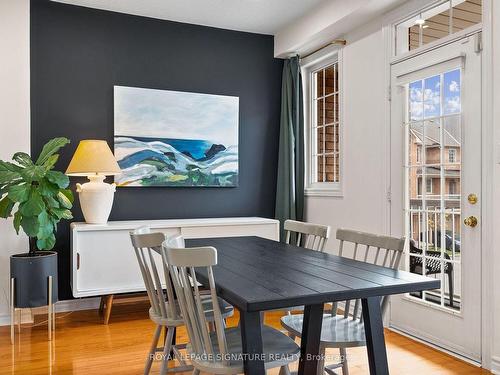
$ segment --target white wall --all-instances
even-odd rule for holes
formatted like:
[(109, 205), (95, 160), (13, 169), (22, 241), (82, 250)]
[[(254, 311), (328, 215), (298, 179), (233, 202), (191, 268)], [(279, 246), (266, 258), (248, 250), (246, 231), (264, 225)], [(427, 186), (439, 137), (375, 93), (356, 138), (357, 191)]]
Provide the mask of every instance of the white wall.
[(387, 207), (385, 180), (386, 176), (386, 161), (385, 151), (387, 147), (384, 130), (386, 127), (384, 107), (386, 103), (387, 83), (384, 73), (385, 67), (384, 39), (381, 25), (374, 23), (361, 30), (345, 35), (348, 42), (343, 51), (343, 83), (344, 97), (343, 146), (343, 197), (306, 197), (306, 217), (308, 221), (331, 225), (333, 235), (327, 244), (327, 250), (337, 249), (338, 245), (334, 234), (338, 227), (350, 228), (379, 233), (385, 233), (385, 214)]
[(276, 33), (274, 42), (275, 44), (275, 56), (283, 57), (291, 54), (305, 47), (303, 46), (313, 42), (318, 44), (327, 43), (316, 40), (332, 25), (336, 25), (339, 21), (353, 13), (362, 6), (367, 4), (370, 0), (351, 0), (347, 2), (343, 0), (333, 0), (324, 2), (310, 12)]
[(309, 53), (317, 48), (332, 41), (332, 39), (343, 37), (352, 30), (362, 27), (378, 16), (403, 3), (407, 0), (330, 0), (324, 2), (310, 12), (295, 20), (275, 34), (274, 47), (275, 57), (287, 57), (298, 53), (303, 54)]
[[(0, 136), (0, 159), (9, 160), (16, 151), (30, 152), (30, 76), (29, 53), (29, 0), (0, 0)], [(9, 272), (9, 256), (14, 253), (25, 252), (28, 246), (27, 239), (24, 235), (17, 236), (10, 220), (0, 219), (0, 325), (8, 320)]]
[[(384, 182), (387, 176), (386, 160), (389, 144), (385, 138), (385, 130), (389, 119), (384, 118), (388, 82), (385, 74), (387, 67), (384, 36), (382, 25), (375, 22), (344, 37), (348, 41), (343, 53), (344, 81), (344, 142), (343, 146), (344, 168), (344, 194), (343, 198), (327, 197), (306, 197), (306, 219), (311, 222), (331, 225), (333, 234), (338, 227), (347, 227), (387, 234), (388, 226), (387, 200), (386, 191), (388, 185)], [(500, 2), (491, 0), (493, 10), (491, 24), (492, 45), (485, 45), (493, 55), (493, 97), (491, 101), (493, 108), (493, 129), (491, 138), (485, 137), (485, 150), (495, 150), (483, 159), (483, 173), (488, 174), (488, 184), (491, 184), (492, 196), (485, 196), (483, 207), (492, 212), (490, 216), (484, 216), (482, 225), (491, 241), (483, 246), (489, 246), (490, 256), (483, 263), (484, 288), (487, 296), (493, 301), (483, 315), (486, 325), (483, 333), (485, 346), (483, 361), (485, 366), (490, 366), (493, 374), (500, 374), (500, 230), (500, 148)], [(327, 245), (327, 251), (336, 250), (339, 244), (332, 238)], [(484, 81), (485, 86), (491, 82)], [(484, 127), (491, 126), (485, 122)], [(417, 0), (410, 5), (414, 6)]]

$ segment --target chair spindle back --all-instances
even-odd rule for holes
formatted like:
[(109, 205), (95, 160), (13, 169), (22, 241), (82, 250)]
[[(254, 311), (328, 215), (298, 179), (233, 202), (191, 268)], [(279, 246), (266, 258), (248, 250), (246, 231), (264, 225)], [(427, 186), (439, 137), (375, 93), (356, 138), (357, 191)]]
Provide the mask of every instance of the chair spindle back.
[[(157, 262), (155, 259), (157, 256), (157, 250), (161, 249), (162, 244), (166, 238), (165, 233), (155, 232), (151, 232), (149, 228), (145, 227), (141, 227), (130, 233), (130, 237), (135, 251), (136, 256), (153, 312), (162, 318), (176, 320), (180, 319), (180, 311), (176, 308), (174, 292), (170, 278), (169, 271), (164, 262), (162, 269), (158, 270)], [(165, 297), (164, 288), (167, 292)]]
[[(330, 234), (330, 227), (328, 226), (291, 220), (286, 220), (284, 224), (284, 228), (286, 236), (285, 241), (289, 245), (292, 241), (294, 245), (317, 251), (323, 251)], [(292, 239), (292, 234), (296, 237)]]
[[(228, 353), (224, 324), (218, 301), (212, 267), (217, 264), (217, 250), (212, 247), (185, 248), (182, 236), (173, 236), (164, 242), (162, 252), (169, 269), (173, 283), (192, 347), (193, 354), (210, 361), (228, 363), (227, 357)], [(208, 277), (210, 292), (210, 302), (212, 303), (217, 340), (217, 345), (213, 345), (205, 313), (208, 310), (203, 308), (203, 304), (206, 300), (202, 301), (196, 275), (196, 268), (205, 268)]]
[[(340, 242), (338, 255), (371, 264), (397, 269), (399, 266), (404, 249), (405, 238), (398, 238), (345, 229), (338, 229), (336, 237)], [(358, 319), (362, 322), (361, 302), (359, 298), (353, 301), (348, 300), (344, 302), (343, 311), (344, 318), (351, 316), (354, 320)], [(382, 313), (384, 313), (387, 307), (388, 299), (385, 295), (382, 299)], [(346, 255), (347, 251), (346, 247), (347, 243), (352, 245), (352, 255)], [(338, 307), (338, 302), (333, 303), (332, 315), (336, 315)], [(354, 303), (351, 310), (352, 302)]]

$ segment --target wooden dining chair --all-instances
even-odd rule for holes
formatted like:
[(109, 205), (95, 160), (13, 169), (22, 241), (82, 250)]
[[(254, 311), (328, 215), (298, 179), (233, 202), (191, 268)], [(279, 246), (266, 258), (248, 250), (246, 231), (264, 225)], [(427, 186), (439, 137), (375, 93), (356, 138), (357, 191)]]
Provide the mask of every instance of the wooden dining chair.
[[(365, 333), (360, 299), (350, 301), (334, 302), (330, 313), (323, 315), (320, 350), (323, 358), (327, 348), (339, 348), (340, 362), (325, 366), (324, 361), (320, 361), (318, 368), (318, 374), (326, 373), (331, 375), (335, 374), (334, 369), (342, 367), (342, 375), (349, 375), (346, 348), (364, 346), (366, 345)], [(336, 236), (340, 242), (339, 249), (339, 256), (357, 260), (367, 263), (379, 265), (394, 269), (398, 269), (404, 249), (404, 239), (391, 237), (344, 229), (338, 229)], [(283, 316), (281, 320), (282, 326), (292, 334), (301, 337), (302, 331), (303, 314)], [(387, 309), (388, 297), (383, 297), (381, 302), (382, 314)]]
[[(222, 313), (217, 303), (213, 303), (216, 331), (211, 333), (207, 326), (207, 318), (203, 311), (202, 300), (197, 281), (196, 269), (205, 269), (208, 276), (208, 284), (212, 301), (217, 301), (216, 288), (212, 267), (217, 265), (217, 249), (210, 247), (184, 248), (181, 236), (168, 239), (163, 246), (163, 250), (177, 295), (181, 312), (184, 317), (190, 342), (187, 348), (191, 361), (195, 369), (192, 375), (197, 375), (202, 371), (214, 374), (242, 374), (244, 370), (240, 327), (225, 328)], [(280, 367), (280, 374), (289, 374), (288, 364), (299, 359), (300, 348), (294, 341), (280, 331), (262, 324), (262, 334), (265, 368), (268, 369)], [(191, 287), (191, 279), (194, 287)]]
[[(152, 343), (145, 364), (144, 374), (149, 374), (156, 352), (163, 352), (160, 374), (167, 374), (167, 369), (174, 372), (191, 371), (193, 367), (188, 365), (179, 351), (185, 348), (187, 344), (173, 345), (175, 328), (184, 325), (184, 319), (174, 292), (169, 271), (161, 257), (161, 247), (166, 238), (163, 233), (152, 233), (148, 227), (142, 227), (129, 234), (132, 242), (151, 306), (149, 313), (150, 318), (156, 325)], [(202, 297), (204, 311), (208, 322), (213, 322), (215, 318), (213, 313), (212, 300), (208, 294)], [(218, 299), (218, 305), (223, 318), (231, 317), (234, 311), (232, 306), (222, 299)], [(168, 361), (171, 352), (181, 365), (174, 368), (168, 368)], [(163, 326), (167, 329), (166, 337), (164, 346), (159, 348), (158, 343)]]
[(303, 222), (292, 220), (286, 220), (284, 224), (285, 237), (285, 241), (287, 244), (291, 244), (313, 250), (319, 251), (323, 251), (326, 243), (330, 235), (330, 226), (323, 225)]
[[(284, 224), (285, 238), (285, 243), (290, 244), (312, 250), (323, 252), (327, 241), (330, 235), (330, 226), (310, 223), (292, 220), (286, 220)], [(287, 315), (291, 315), (293, 311), (299, 311), (303, 310), (304, 306), (298, 306), (285, 309)], [(290, 332), (289, 335), (292, 339), (295, 339), (295, 335)]]

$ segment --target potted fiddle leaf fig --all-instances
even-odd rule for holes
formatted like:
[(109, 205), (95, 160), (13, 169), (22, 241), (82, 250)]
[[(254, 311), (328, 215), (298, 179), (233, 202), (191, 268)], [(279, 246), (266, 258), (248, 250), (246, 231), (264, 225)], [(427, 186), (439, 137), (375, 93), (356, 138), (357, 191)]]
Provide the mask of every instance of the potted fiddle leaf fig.
[(61, 172), (53, 169), (59, 157), (58, 151), (71, 141), (62, 137), (53, 139), (46, 143), (35, 162), (28, 154), (21, 152), (15, 153), (12, 158), (13, 162), (0, 160), (0, 217), (5, 218), (13, 217), (13, 225), (18, 235), (21, 229), (29, 238), (29, 252), (10, 256), (11, 278), (15, 278), (15, 307), (35, 307), (46, 305), (48, 300), (48, 277), (52, 275), (52, 302), (57, 301), (57, 253), (53, 251), (56, 241), (55, 232), (60, 221), (72, 218), (71, 210), (73, 202), (73, 195), (69, 187), (69, 178)]

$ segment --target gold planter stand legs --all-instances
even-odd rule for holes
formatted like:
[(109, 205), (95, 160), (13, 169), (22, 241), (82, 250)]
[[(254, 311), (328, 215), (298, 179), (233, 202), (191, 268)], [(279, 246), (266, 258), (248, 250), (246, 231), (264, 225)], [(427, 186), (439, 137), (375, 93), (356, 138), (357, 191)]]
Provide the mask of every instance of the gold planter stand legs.
[[(10, 291), (10, 303), (11, 325), (11, 343), (13, 346), (15, 340), (16, 311), (20, 312), (17, 318), (18, 331), (19, 335), (21, 331), (21, 312), (22, 308), (15, 308), (15, 278), (11, 278)], [(48, 276), (47, 286), (48, 288), (48, 299), (47, 303), (48, 311), (48, 340), (51, 341), (55, 334), (55, 315), (54, 304), (52, 298), (53, 284), (53, 280), (52, 276)]]

